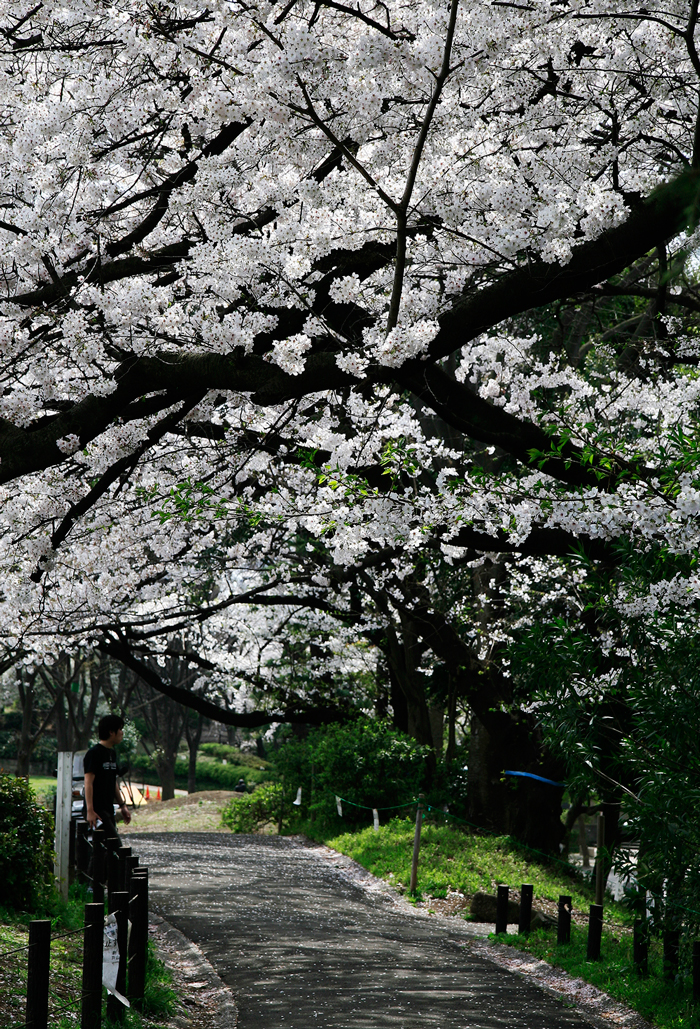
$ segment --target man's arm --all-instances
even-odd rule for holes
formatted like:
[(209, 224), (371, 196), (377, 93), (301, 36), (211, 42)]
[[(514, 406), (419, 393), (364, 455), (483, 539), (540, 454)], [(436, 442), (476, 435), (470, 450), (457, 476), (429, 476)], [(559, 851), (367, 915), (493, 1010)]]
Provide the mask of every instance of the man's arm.
[(119, 785), (118, 780), (115, 780), (115, 798), (120, 808), (126, 824), (129, 824), (131, 820), (131, 814), (126, 803), (122, 797)]
[(86, 808), (86, 815), (89, 826), (94, 829), (98, 818), (93, 806), (93, 790), (95, 775), (93, 772), (86, 772), (84, 776), (84, 789)]

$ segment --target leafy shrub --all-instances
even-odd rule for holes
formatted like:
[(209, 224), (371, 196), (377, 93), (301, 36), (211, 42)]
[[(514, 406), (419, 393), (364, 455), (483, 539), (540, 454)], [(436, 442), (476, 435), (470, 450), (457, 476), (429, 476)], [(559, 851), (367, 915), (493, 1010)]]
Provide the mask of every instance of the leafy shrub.
[[(408, 802), (415, 798), (423, 782), (426, 757), (430, 749), (386, 723), (363, 718), (350, 723), (329, 725), (316, 730), (304, 741), (290, 740), (278, 751), (275, 761), (285, 783), (285, 817), (313, 818), (319, 827), (339, 828), (343, 825), (364, 825), (372, 818), (371, 811), (353, 807), (352, 803), (370, 808), (386, 808)], [(335, 794), (350, 802), (344, 806), (342, 821), (336, 813)], [(299, 785), (302, 789), (301, 806), (292, 806)], [(392, 811), (379, 815), (383, 819), (398, 812)]]
[(282, 798), (282, 788), (280, 784), (270, 783), (256, 789), (253, 794), (248, 794), (239, 798), (232, 798), (222, 812), (222, 821), (233, 833), (254, 833), (270, 822), (276, 821), (279, 815)]
[(35, 904), (51, 885), (53, 874), (53, 820), (48, 812), (37, 803), (33, 792), (26, 779), (0, 773), (0, 903), (9, 906), (18, 907)]
[[(248, 786), (270, 780), (271, 772), (247, 765), (224, 764), (214, 759), (203, 759), (196, 762), (196, 777), (198, 789), (215, 788), (233, 790), (242, 777)], [(157, 776), (157, 771), (153, 759), (139, 754), (131, 763), (132, 773)], [(188, 776), (188, 760), (184, 757), (178, 757), (175, 769), (176, 784), (185, 786)]]

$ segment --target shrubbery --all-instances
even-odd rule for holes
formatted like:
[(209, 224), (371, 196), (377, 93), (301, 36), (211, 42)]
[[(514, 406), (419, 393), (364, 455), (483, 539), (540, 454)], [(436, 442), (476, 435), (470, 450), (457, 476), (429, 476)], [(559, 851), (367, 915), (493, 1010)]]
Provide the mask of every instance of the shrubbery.
[[(423, 783), (425, 772), (425, 759), (429, 749), (387, 723), (364, 719), (353, 722), (326, 726), (312, 732), (306, 741), (288, 740), (274, 758), (285, 782), (285, 817), (312, 818), (320, 827), (339, 828), (343, 825), (366, 825), (372, 812), (345, 804), (342, 821), (336, 813), (335, 794), (366, 808), (386, 808), (408, 802), (415, 798)], [(302, 789), (302, 804), (296, 808), (293, 804), (299, 785)], [(398, 812), (390, 810), (383, 819)]]
[(10, 907), (34, 906), (51, 886), (53, 878), (53, 821), (50, 814), (37, 803), (32, 789), (24, 778), (0, 773), (0, 904)]
[(233, 833), (252, 833), (257, 831), (265, 825), (278, 820), (282, 798), (282, 785), (274, 783), (268, 783), (257, 788), (254, 793), (231, 799), (222, 813), (222, 821)]
[[(196, 769), (197, 786), (201, 789), (213, 788), (233, 790), (241, 778), (245, 780), (248, 787), (271, 779), (271, 772), (245, 764), (223, 764), (216, 759), (206, 760), (197, 760)], [(140, 755), (131, 762), (131, 773), (157, 775), (155, 763), (151, 758)], [(186, 784), (188, 776), (188, 761), (186, 757), (178, 757), (175, 770), (176, 785)]]

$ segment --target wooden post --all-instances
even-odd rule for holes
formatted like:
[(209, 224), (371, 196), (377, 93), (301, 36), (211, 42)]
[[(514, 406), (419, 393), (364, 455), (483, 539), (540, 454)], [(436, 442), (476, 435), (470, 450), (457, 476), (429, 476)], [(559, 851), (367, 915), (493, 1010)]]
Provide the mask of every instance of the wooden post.
[(100, 1029), (101, 1023), (103, 942), (104, 903), (86, 903), (84, 918), (85, 923), (84, 938), (81, 1019), (81, 1029)]
[(679, 952), (680, 934), (678, 929), (667, 928), (664, 932), (663, 939), (663, 957), (664, 979), (671, 981), (675, 980), (678, 973), (679, 959)]
[(596, 906), (602, 906), (604, 897), (604, 860), (605, 838), (605, 818), (602, 812), (598, 812), (597, 819), (597, 843), (595, 872), (596, 876)]
[(26, 1004), (26, 1029), (47, 1029), (50, 955), (51, 920), (32, 920), (29, 927), (28, 969)]
[(693, 1003), (700, 1003), (700, 940), (694, 940), (692, 947), (692, 991)]
[(119, 890), (119, 864), (117, 852), (119, 848), (119, 842), (117, 837), (111, 837), (106, 840), (105, 851), (107, 892), (108, 896), (107, 913), (113, 913), (114, 909), (113, 895)]
[(409, 891), (411, 894), (415, 894), (417, 887), (417, 877), (422, 821), (423, 814), (422, 809), (423, 794), (419, 794), (418, 801), (415, 827), (413, 852)]
[(64, 899), (68, 899), (69, 873), (70, 827), (72, 804), (72, 785), (73, 751), (60, 751), (58, 755), (58, 762), (55, 829), (55, 852), (54, 871), (57, 887)]
[(148, 927), (148, 874), (141, 872), (132, 876), (132, 899), (130, 903), (130, 911), (131, 931), (129, 937), (129, 947), (128, 998), (139, 1009), (144, 998)]
[(633, 963), (638, 974), (645, 978), (648, 974), (648, 930), (646, 918), (639, 918), (634, 921), (633, 940)]
[(87, 820), (77, 820), (76, 825), (76, 869), (79, 881), (85, 881), (87, 876), (90, 860), (88, 834), (89, 826)]
[(587, 961), (600, 960), (602, 934), (603, 916), (603, 906), (596, 904), (590, 906), (587, 945)]
[(284, 801), (285, 779), (285, 773), (283, 772), (281, 788), (280, 802), (280, 806), (277, 831), (278, 831), (278, 835), (281, 835), (283, 822), (284, 808)]
[(105, 889), (107, 861), (106, 842), (106, 831), (102, 828), (92, 830), (92, 859), (91, 863), (92, 875), (93, 899), (94, 903), (105, 903)]
[(125, 846), (121, 846), (117, 852), (118, 858), (118, 885), (120, 891), (124, 891), (128, 893), (131, 868), (129, 863), (133, 848)]
[(520, 894), (520, 909), (519, 926), (518, 930), (520, 934), (529, 934), (532, 917), (533, 884), (522, 884)]
[(558, 902), (557, 944), (566, 944), (570, 943), (571, 929), (572, 897), (565, 895), (560, 895)]
[(496, 934), (507, 933), (508, 919), (509, 889), (508, 885), (498, 885), (497, 890), (497, 907), (495, 929)]
[[(116, 989), (122, 996), (126, 996), (127, 952), (128, 928), (128, 914), (129, 894), (123, 891), (115, 891), (112, 896), (113, 908), (117, 921), (117, 941), (119, 952), (119, 962), (116, 983)], [(125, 1008), (121, 1001), (109, 994), (107, 1004), (107, 1017), (114, 1022), (120, 1022), (124, 1019)]]

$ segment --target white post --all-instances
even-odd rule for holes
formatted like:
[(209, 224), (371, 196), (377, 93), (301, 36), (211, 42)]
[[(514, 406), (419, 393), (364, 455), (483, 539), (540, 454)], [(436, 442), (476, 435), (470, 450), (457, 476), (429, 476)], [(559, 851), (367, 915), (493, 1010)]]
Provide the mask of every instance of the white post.
[(72, 803), (73, 752), (64, 751), (58, 753), (58, 762), (55, 831), (55, 853), (54, 872), (57, 883), (57, 887), (64, 899), (68, 898), (69, 874), (69, 839)]

